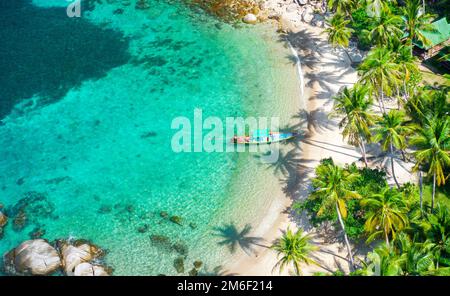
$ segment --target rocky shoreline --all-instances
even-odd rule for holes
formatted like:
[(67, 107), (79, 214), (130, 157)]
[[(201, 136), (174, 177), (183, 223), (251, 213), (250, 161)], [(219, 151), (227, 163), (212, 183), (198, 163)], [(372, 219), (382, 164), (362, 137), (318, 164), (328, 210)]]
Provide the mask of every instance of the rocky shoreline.
[(266, 0), (259, 3), (260, 11), (257, 15), (248, 14), (241, 20), (245, 23), (254, 24), (258, 22), (263, 22), (272, 19), (278, 21), (280, 31), (293, 31), (300, 28), (305, 23), (311, 24), (313, 26), (325, 27), (325, 19), (324, 15), (326, 11), (323, 1), (319, 0)]
[(3, 256), (4, 265), (3, 270), (7, 275), (39, 275), (43, 276), (58, 273), (68, 276), (107, 276), (112, 274), (113, 270), (105, 264), (102, 260), (106, 253), (104, 250), (86, 240), (79, 240), (67, 239), (57, 240), (51, 243), (43, 239), (27, 240)]

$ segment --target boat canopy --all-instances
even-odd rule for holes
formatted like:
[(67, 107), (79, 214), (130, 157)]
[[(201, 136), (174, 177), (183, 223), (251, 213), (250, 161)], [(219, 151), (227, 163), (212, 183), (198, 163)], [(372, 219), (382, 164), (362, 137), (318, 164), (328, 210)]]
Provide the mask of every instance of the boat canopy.
[(252, 136), (254, 138), (259, 138), (270, 137), (270, 133), (269, 129), (260, 129), (253, 131)]

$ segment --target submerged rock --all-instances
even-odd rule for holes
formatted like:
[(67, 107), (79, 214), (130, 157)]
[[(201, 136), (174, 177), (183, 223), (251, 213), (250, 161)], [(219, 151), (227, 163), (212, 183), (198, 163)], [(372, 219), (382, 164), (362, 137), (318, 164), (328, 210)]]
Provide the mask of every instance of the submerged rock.
[(109, 205), (103, 205), (99, 208), (98, 213), (102, 214), (106, 214), (111, 212), (112, 211), (112, 207)]
[(83, 262), (85, 263), (78, 264), (75, 268), (73, 275), (76, 276), (108, 276), (110, 275), (106, 268), (102, 266), (96, 265), (87, 262)]
[(41, 227), (35, 227), (29, 234), (30, 238), (32, 239), (36, 239), (40, 238), (45, 235), (46, 231), (46, 230)]
[(138, 0), (135, 6), (136, 10), (137, 9), (143, 10), (148, 9), (150, 8), (150, 4), (147, 3), (147, 0)]
[(13, 230), (17, 231), (21, 231), (27, 224), (27, 217), (24, 211), (22, 210), (16, 214), (16, 215), (13, 220)]
[(114, 9), (113, 14), (123, 14), (124, 10), (120, 8), (119, 8), (115, 10)]
[(197, 269), (194, 268), (190, 270), (188, 274), (190, 275), (188, 276), (197, 276), (198, 274), (198, 273)]
[(184, 259), (183, 257), (179, 257), (174, 260), (174, 268), (176, 269), (177, 273), (184, 273)]
[(0, 240), (3, 236), (4, 230), (3, 230), (5, 225), (6, 225), (8, 221), (8, 217), (2, 212), (0, 210)]
[(189, 251), (188, 246), (183, 242), (178, 242), (173, 245), (173, 249), (179, 254), (185, 257), (188, 255)]
[(151, 131), (143, 133), (140, 137), (143, 139), (152, 137), (156, 137), (157, 135), (157, 133), (153, 131)]
[(257, 22), (257, 18), (254, 14), (250, 13), (246, 15), (245, 15), (242, 20), (244, 23), (251, 24), (256, 24)]
[(171, 248), (171, 244), (170, 240), (167, 236), (161, 235), (152, 235), (151, 234), (150, 239), (153, 245), (160, 248), (169, 249)]
[(42, 239), (38, 239), (34, 240), (29, 240), (24, 242), (14, 249), (4, 255), (5, 272), (14, 275), (49, 275), (56, 271), (61, 265), (61, 261), (57, 250), (46, 241)]
[(198, 269), (202, 267), (203, 263), (202, 261), (198, 260), (196, 260), (193, 264), (196, 269)]
[(181, 226), (183, 225), (182, 222), (182, 218), (179, 216), (173, 216), (168, 219), (172, 222)]
[(149, 230), (149, 226), (148, 224), (144, 224), (144, 225), (138, 227), (137, 230), (139, 233), (144, 233), (148, 231)]
[(162, 212), (161, 210), (160, 215), (162, 218), (167, 218), (169, 216), (167, 212), (163, 211)]
[(7, 215), (13, 219), (13, 229), (16, 231), (20, 231), (24, 229), (29, 223), (38, 224), (41, 218), (50, 218), (54, 219), (58, 218), (53, 215), (55, 208), (53, 203), (49, 202), (46, 195), (39, 192), (32, 191), (26, 193), (24, 198), (20, 199), (15, 205), (8, 209)]

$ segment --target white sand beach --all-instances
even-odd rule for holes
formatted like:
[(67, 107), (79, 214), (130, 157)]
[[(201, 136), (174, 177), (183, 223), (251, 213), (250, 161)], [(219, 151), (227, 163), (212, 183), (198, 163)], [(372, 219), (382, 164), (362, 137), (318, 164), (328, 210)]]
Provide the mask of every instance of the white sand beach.
[[(298, 53), (301, 59), (304, 81), (305, 119), (306, 123), (306, 136), (301, 142), (300, 151), (299, 183), (293, 194), (295, 199), (303, 199), (307, 197), (310, 184), (310, 179), (314, 174), (314, 169), (321, 159), (331, 157), (339, 164), (343, 164), (358, 161), (360, 155), (355, 149), (344, 142), (337, 126), (337, 119), (329, 119), (327, 115), (332, 108), (332, 96), (337, 93), (342, 86), (350, 86), (356, 82), (357, 78), (356, 71), (350, 67), (350, 63), (343, 52), (336, 51), (326, 42), (326, 35), (322, 34), (324, 29), (303, 24), (301, 28), (287, 34), (287, 38)], [(321, 251), (316, 253), (317, 260), (324, 268), (317, 266), (308, 266), (303, 269), (305, 275), (310, 275), (314, 272), (341, 269), (348, 272), (348, 262), (344, 259), (347, 257), (344, 245), (340, 241), (336, 242), (336, 235), (329, 229), (313, 229), (309, 224), (306, 217), (296, 217), (291, 214), (290, 206), (293, 199), (281, 198), (273, 202), (267, 221), (272, 226), (262, 235), (268, 246), (280, 236), (283, 230), (289, 228), (294, 229), (301, 227), (314, 235), (314, 243), (320, 246)], [(231, 274), (246, 275), (277, 275), (279, 270), (272, 270), (277, 261), (277, 254), (269, 248), (257, 247), (255, 256), (243, 255), (231, 265), (226, 268)], [(282, 275), (288, 275), (290, 271), (285, 269)], [(278, 215), (274, 220), (273, 215)]]
[[(306, 135), (300, 142), (298, 174), (295, 185), (291, 186), (285, 197), (275, 197), (270, 208), (254, 234), (264, 238), (266, 247), (257, 246), (254, 255), (250, 256), (244, 253), (226, 267), (228, 274), (245, 275), (289, 275), (293, 270), (285, 270), (281, 273), (273, 268), (278, 260), (275, 252), (268, 248), (288, 227), (293, 230), (301, 228), (313, 235), (313, 242), (321, 248), (313, 255), (320, 266), (302, 266), (303, 275), (311, 275), (316, 272), (349, 271), (348, 255), (339, 229), (335, 230), (331, 225), (325, 225), (318, 229), (312, 227), (307, 217), (300, 217), (291, 210), (292, 201), (306, 199), (309, 193), (311, 179), (314, 175), (314, 169), (321, 159), (332, 157), (336, 164), (356, 163), (363, 166), (360, 152), (355, 147), (348, 145), (342, 137), (338, 125), (339, 119), (328, 117), (333, 105), (333, 97), (343, 86), (352, 86), (358, 79), (356, 70), (352, 66), (347, 54), (342, 49), (334, 49), (327, 41), (327, 36), (324, 32), (324, 18), (320, 16), (316, 22), (313, 18), (308, 20), (311, 24), (304, 22), (308, 8), (297, 6), (297, 10), (291, 9), (293, 5), (277, 0), (267, 0), (266, 7), (279, 16), (279, 28), (286, 32), (286, 38), (300, 57), (302, 74), (304, 108), (301, 112), (300, 120), (305, 123)], [(388, 173), (388, 184), (395, 184), (390, 172), (388, 157), (376, 157), (380, 152), (376, 144), (368, 147), (368, 156), (371, 167), (385, 168)], [(412, 180), (411, 165), (396, 159), (395, 167), (397, 178), (401, 184)], [(367, 253), (367, 246), (363, 244), (358, 246), (352, 246), (355, 258)], [(390, 104), (387, 108), (396, 108)]]

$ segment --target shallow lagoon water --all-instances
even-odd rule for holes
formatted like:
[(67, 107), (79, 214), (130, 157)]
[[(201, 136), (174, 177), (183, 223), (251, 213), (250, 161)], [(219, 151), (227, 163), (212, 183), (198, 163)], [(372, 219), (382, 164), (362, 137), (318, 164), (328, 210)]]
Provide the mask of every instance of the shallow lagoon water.
[[(172, 120), (180, 115), (193, 119), (194, 109), (203, 109), (203, 117), (214, 116), (224, 119), (229, 116), (277, 116), (282, 125), (289, 123), (299, 104), (297, 80), (289, 49), (281, 42), (271, 26), (243, 26), (236, 28), (178, 4), (153, 1), (149, 10), (136, 10), (133, 3), (124, 7), (121, 1), (99, 4), (84, 10), (81, 19), (68, 19), (60, 0), (21, 0), (1, 8), (0, 13), (5, 15), (0, 31), (1, 37), (15, 36), (7, 46), (14, 48), (14, 55), (3, 47), (1, 86), (2, 120), (0, 131), (0, 201), (10, 213), (21, 199), (30, 202), (36, 197), (44, 199), (28, 206), (28, 225), (23, 229), (15, 231), (11, 220), (0, 243), (2, 254), (28, 238), (35, 228), (44, 229), (47, 240), (70, 236), (88, 239), (108, 250), (106, 260), (117, 275), (141, 275), (176, 274), (173, 264), (175, 257), (185, 256), (185, 275), (196, 259), (204, 262), (203, 272), (209, 272), (231, 260), (232, 255), (226, 247), (218, 244), (223, 239), (217, 235), (216, 228), (229, 224), (241, 229), (245, 224), (260, 220), (274, 194), (280, 194), (278, 177), (258, 161), (257, 155), (249, 153), (176, 153), (171, 150), (171, 139), (175, 132), (170, 128)], [(176, 224), (161, 216), (162, 211), (182, 217), (182, 225)], [(154, 240), (162, 236), (168, 237), (170, 244)], [(174, 250), (173, 244), (184, 247)]]

